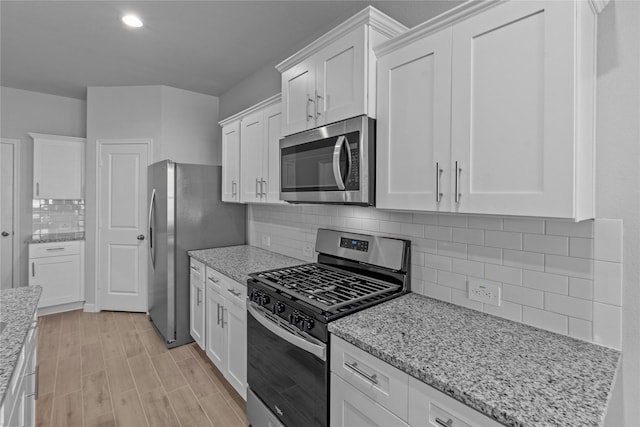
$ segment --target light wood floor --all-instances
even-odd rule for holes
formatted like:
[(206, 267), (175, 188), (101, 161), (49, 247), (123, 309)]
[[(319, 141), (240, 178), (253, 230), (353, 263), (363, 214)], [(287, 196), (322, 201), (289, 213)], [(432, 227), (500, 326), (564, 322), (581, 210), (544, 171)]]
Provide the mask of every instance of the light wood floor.
[(140, 426), (225, 427), (247, 426), (245, 402), (225, 380), (222, 375), (197, 345), (191, 344), (170, 350), (166, 349), (145, 315), (137, 313), (111, 312), (89, 313), (75, 311), (40, 317), (38, 333), (39, 394), (36, 407), (37, 426), (57, 427), (92, 426), (136, 427)]

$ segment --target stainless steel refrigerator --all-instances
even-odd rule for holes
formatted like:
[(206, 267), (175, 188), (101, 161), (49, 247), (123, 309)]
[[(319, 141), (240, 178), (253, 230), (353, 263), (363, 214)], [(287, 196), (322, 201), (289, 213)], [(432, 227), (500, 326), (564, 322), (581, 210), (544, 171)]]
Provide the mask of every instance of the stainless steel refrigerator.
[(169, 348), (191, 342), (189, 319), (189, 262), (187, 251), (192, 250), (245, 244), (246, 231), (246, 209), (244, 205), (221, 202), (221, 166), (182, 164), (166, 160), (148, 166), (149, 224), (149, 280), (148, 293), (149, 317), (155, 328)]

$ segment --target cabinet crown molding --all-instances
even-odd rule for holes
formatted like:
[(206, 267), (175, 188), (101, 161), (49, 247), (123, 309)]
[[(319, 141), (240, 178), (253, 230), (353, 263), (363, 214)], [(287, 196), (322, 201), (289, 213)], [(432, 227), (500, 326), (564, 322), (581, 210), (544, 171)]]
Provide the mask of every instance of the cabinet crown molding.
[(86, 143), (86, 138), (77, 137), (63, 136), (59, 135), (45, 134), (29, 132), (28, 135), (32, 137), (34, 140), (37, 139), (55, 140), (64, 141), (77, 142), (82, 143)]
[(246, 109), (241, 111), (218, 122), (220, 126), (225, 126), (234, 121), (242, 118), (248, 115), (258, 111), (262, 109), (280, 102), (281, 98), (281, 93), (278, 93)]
[(305, 47), (275, 66), (276, 69), (281, 73), (286, 70), (317, 52), (322, 48), (362, 25), (367, 25), (386, 36), (391, 37), (395, 37), (407, 31), (407, 27), (371, 6), (370, 5), (323, 35)]

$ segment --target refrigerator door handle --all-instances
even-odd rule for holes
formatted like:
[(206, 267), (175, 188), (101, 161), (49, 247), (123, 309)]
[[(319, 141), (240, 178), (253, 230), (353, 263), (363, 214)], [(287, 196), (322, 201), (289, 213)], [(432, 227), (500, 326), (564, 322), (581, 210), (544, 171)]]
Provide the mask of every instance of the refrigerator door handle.
[(155, 269), (155, 260), (153, 242), (153, 233), (152, 218), (154, 218), (155, 197), (156, 191), (154, 187), (150, 200), (149, 213), (149, 249), (151, 264), (152, 268)]

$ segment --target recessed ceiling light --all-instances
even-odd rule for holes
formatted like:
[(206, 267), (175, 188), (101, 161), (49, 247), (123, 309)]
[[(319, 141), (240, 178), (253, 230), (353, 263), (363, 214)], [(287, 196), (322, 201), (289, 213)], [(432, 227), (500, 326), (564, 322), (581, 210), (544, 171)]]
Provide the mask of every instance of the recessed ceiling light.
[(134, 28), (138, 28), (143, 26), (143, 24), (139, 17), (134, 14), (128, 14), (124, 16), (123, 15), (122, 20), (126, 25)]

